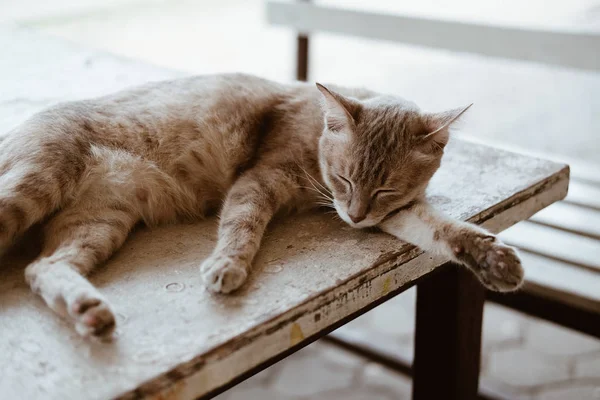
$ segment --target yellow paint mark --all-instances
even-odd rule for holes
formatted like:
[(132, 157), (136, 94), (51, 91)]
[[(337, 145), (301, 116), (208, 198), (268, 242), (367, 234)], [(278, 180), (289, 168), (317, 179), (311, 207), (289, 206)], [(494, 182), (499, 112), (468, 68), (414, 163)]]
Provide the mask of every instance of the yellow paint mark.
[(305, 338), (301, 328), (298, 323), (294, 323), (291, 328), (290, 335), (290, 342), (291, 346), (293, 346), (301, 342)]
[(385, 295), (389, 293), (391, 285), (391, 277), (388, 276), (385, 280), (384, 279), (382, 290), (382, 295)]

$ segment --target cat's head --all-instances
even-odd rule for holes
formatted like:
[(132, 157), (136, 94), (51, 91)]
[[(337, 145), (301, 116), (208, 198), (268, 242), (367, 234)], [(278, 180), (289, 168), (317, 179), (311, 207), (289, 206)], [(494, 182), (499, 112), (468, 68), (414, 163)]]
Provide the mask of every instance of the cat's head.
[(376, 225), (391, 213), (406, 205), (423, 193), (430, 179), (439, 167), (445, 146), (449, 138), (449, 127), (469, 107), (438, 113), (423, 113), (414, 104), (397, 97), (385, 96), (362, 100), (343, 96), (318, 84), (317, 86), (323, 95), (322, 106), (325, 118), (324, 130), (319, 142), (319, 160), (324, 181), (332, 193), (334, 207), (341, 218), (353, 227), (362, 228)]

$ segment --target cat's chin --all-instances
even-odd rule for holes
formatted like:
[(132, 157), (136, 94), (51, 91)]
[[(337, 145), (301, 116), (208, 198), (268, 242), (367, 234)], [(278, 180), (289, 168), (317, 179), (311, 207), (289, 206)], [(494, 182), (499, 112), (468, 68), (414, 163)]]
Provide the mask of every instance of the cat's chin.
[(368, 221), (362, 221), (358, 223), (353, 223), (352, 221), (348, 222), (349, 221), (343, 221), (345, 222), (350, 226), (353, 228), (357, 229), (361, 229), (372, 228), (376, 226), (377, 226), (378, 222)]
[(371, 218), (367, 217), (367, 218), (357, 223), (355, 223), (350, 219), (348, 215), (335, 204), (335, 208), (338, 215), (341, 219), (351, 227), (357, 229), (361, 229), (374, 227), (378, 225), (380, 221), (376, 221)]

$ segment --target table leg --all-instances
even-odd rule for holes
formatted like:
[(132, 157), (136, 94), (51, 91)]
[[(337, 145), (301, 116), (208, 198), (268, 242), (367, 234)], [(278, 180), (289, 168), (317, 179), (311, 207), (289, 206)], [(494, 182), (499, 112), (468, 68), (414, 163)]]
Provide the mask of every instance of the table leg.
[(477, 398), (479, 376), (483, 309), (485, 290), (472, 274), (465, 268), (447, 263), (438, 273), (432, 274), (431, 278), (425, 280), (417, 285), (417, 300), (413, 386), (413, 400), (443, 399), (448, 400), (473, 400)]

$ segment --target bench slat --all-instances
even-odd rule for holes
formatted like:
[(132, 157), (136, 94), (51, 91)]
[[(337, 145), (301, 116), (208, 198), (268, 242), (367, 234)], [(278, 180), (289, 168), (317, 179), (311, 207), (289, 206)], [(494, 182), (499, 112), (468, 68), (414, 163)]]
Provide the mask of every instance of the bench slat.
[(578, 268), (574, 268), (570, 264), (555, 260), (525, 251), (521, 251), (521, 255), (524, 267), (526, 271), (527, 290), (548, 297), (555, 298), (562, 302), (571, 304), (600, 314), (600, 273)]
[(549, 227), (525, 221), (501, 233), (500, 237), (505, 241), (510, 244), (528, 251), (534, 253), (548, 257), (581, 267), (595, 271), (600, 271), (600, 242), (596, 240), (583, 236), (559, 230)]
[(600, 211), (568, 203), (563, 201), (552, 205), (534, 215), (530, 220), (534, 222), (588, 237), (600, 241)]
[(285, 0), (270, 0), (267, 4), (267, 15), (270, 23), (289, 27), (303, 33), (320, 32), (329, 32), (383, 40), (460, 52), (469, 52), (483, 55), (593, 70), (600, 70), (600, 57), (589, 49), (600, 48), (600, 33), (592, 30), (587, 31), (566, 28), (542, 29), (531, 27), (471, 23), (471, 22), (424, 18), (419, 16), (386, 14), (379, 12), (356, 10)]
[(600, 211), (600, 186), (594, 185), (580, 181), (572, 181), (569, 188), (569, 192), (565, 201), (571, 203), (585, 207), (591, 208)]

